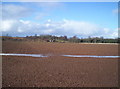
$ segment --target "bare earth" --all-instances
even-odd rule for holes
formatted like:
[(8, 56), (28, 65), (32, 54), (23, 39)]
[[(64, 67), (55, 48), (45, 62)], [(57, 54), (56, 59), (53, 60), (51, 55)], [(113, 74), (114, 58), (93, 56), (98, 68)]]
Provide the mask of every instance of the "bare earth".
[(55, 55), (50, 57), (42, 58), (25, 57), (9, 56), (2, 56), (3, 78), (2, 76), (3, 82), (2, 84), (4, 88), (5, 87), (53, 87), (117, 87), (118, 85), (118, 58), (77, 58), (63, 57), (59, 55), (63, 55), (65, 54), (80, 55), (92, 55), (113, 56), (117, 56), (118, 54), (118, 44), (90, 44), (70, 43), (50, 43), (30, 42), (19, 42), (7, 41), (2, 43), (3, 45), (3, 53), (14, 53), (43, 54), (48, 54)]

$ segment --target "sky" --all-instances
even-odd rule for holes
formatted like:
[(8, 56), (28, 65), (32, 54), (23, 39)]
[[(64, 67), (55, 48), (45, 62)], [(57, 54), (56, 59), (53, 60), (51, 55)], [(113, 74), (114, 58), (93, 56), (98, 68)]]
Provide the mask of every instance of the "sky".
[(84, 37), (82, 38), (90, 36), (93, 37), (101, 37), (101, 36), (105, 38), (114, 38), (118, 37), (118, 3), (116, 2), (3, 2), (2, 5), (2, 26), (0, 30), (2, 31), (2, 35), (6, 35), (7, 34), (11, 36), (21, 36), (19, 37), (26, 36), (32, 36), (36, 34), (39, 35), (50, 35), (63, 36), (65, 35), (69, 37), (73, 36)]

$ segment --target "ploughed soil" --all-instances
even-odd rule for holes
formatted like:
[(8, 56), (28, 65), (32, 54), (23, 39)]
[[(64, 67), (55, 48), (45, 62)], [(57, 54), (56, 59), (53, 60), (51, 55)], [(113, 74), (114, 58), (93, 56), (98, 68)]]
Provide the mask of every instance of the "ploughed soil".
[(90, 44), (70, 43), (51, 43), (31, 42), (26, 42), (20, 41), (22, 42), (12, 41), (3, 41), (2, 46), (2, 52), (5, 53), (14, 53), (43, 54), (53, 54), (54, 56), (40, 58), (39, 56), (38, 58), (32, 57), (24, 57), (18, 56), (20, 57), (14, 56), (2, 56), (2, 70), (3, 68), (2, 83), (3, 87), (114, 87), (118, 86), (118, 58), (77, 58), (63, 57), (59, 55), (63, 55), (69, 54), (74, 55), (93, 55), (114, 56), (118, 56), (118, 44)]

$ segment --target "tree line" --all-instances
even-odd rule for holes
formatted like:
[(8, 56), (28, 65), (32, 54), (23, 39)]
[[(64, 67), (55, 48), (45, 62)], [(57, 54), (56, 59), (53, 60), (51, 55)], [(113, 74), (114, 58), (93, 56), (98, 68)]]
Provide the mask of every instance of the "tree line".
[(114, 38), (116, 39), (111, 38), (97, 37), (90, 37), (90, 36), (86, 38), (80, 38), (76, 36), (70, 37), (69, 38), (66, 36), (59, 36), (61, 37), (50, 35), (43, 35), (37, 36), (36, 34), (33, 36), (19, 37), (14, 37), (6, 36), (2, 36), (2, 39), (3, 41), (8, 40), (23, 41), (28, 41), (26, 40), (33, 41), (38, 41), (53, 42), (58, 42), (63, 43), (67, 42), (76, 43), (119, 43), (120, 42), (120, 38)]

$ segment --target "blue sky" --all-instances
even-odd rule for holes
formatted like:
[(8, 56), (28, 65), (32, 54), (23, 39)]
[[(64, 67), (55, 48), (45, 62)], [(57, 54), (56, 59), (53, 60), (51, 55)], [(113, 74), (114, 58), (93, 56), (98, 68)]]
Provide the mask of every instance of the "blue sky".
[(97, 36), (102, 36), (108, 38), (113, 38), (117, 37), (118, 33), (118, 3), (116, 2), (46, 2), (48, 3), (40, 2), (35, 3), (31, 2), (8, 2), (4, 2), (2, 3), (3, 9), (2, 7), (3, 19), (3, 26), (2, 31), (3, 35), (7, 34), (7, 33), (11, 35), (12, 36), (22, 36), (38, 34), (38, 35), (42, 34), (59, 35), (57, 36), (63, 35), (72, 36), (76, 35), (80, 37)]

